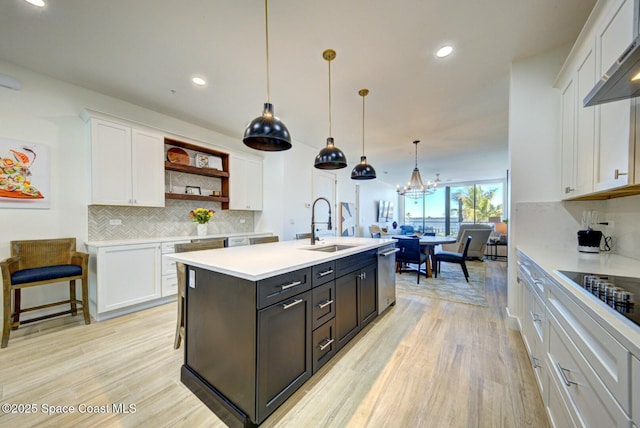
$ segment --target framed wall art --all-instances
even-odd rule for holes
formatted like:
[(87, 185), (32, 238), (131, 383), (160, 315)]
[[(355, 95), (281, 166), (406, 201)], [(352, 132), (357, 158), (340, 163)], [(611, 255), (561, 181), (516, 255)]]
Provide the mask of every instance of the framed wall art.
[(356, 203), (341, 202), (340, 206), (341, 208), (341, 236), (356, 236)]
[(50, 158), (48, 146), (8, 139), (0, 138), (0, 208), (31, 208), (46, 209), (50, 208)]

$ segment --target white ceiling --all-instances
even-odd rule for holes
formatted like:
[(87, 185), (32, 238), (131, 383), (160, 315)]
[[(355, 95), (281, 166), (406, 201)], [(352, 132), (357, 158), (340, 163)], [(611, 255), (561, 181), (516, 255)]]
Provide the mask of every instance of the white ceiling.
[[(382, 180), (392, 184), (407, 182), (414, 164), (414, 140), (420, 140), (418, 165), (425, 181), (440, 172), (442, 179), (468, 180), (504, 177), (508, 166), (507, 151), (509, 70), (512, 62), (574, 41), (596, 0), (270, 0), (269, 5), (270, 84), (275, 112), (287, 126), (296, 144), (306, 144), (320, 151), (329, 135), (328, 66), (321, 53), (329, 47), (338, 52), (331, 65), (333, 138), (349, 159), (349, 170), (360, 160), (362, 141), (362, 100), (357, 90), (368, 87), (365, 121), (366, 155)], [(20, 0), (1, 0), (0, 5), (0, 59), (237, 137), (239, 145), (246, 124), (260, 114), (266, 97), (264, 2), (260, 0), (48, 0), (45, 9), (38, 9)], [(435, 59), (435, 49), (450, 43), (456, 50), (448, 59)], [(209, 81), (205, 88), (196, 88), (189, 80), (196, 73)]]

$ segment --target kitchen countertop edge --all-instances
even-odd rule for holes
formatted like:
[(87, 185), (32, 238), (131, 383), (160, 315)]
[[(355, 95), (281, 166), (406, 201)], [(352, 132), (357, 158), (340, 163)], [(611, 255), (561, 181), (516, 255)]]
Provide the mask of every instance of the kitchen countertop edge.
[(273, 236), (271, 232), (243, 232), (238, 233), (224, 233), (210, 234), (203, 236), (195, 235), (175, 236), (140, 238), (113, 240), (89, 240), (84, 242), (87, 247), (103, 247), (125, 245), (131, 245), (163, 242), (186, 241), (190, 241), (194, 239), (223, 238), (241, 237), (246, 236), (250, 237), (267, 236)]
[(331, 245), (353, 245), (353, 247), (335, 252), (312, 251), (312, 246), (308, 240), (296, 240), (203, 251), (166, 254), (163, 257), (189, 265), (252, 281), (257, 281), (327, 262), (385, 246), (393, 243), (394, 239), (382, 238), (352, 238), (340, 237), (336, 238), (327, 238), (317, 243), (316, 247)]
[(563, 270), (599, 274), (605, 274), (640, 278), (640, 264), (637, 260), (618, 255), (605, 253), (595, 254), (581, 253), (574, 251), (551, 250), (547, 248), (527, 246), (517, 246), (519, 250), (534, 261), (539, 266), (558, 284), (562, 286), (575, 302), (619, 341), (634, 355), (640, 359), (640, 327), (632, 324), (622, 316), (613, 312), (599, 300), (597, 300), (583, 288), (576, 285), (557, 271)]

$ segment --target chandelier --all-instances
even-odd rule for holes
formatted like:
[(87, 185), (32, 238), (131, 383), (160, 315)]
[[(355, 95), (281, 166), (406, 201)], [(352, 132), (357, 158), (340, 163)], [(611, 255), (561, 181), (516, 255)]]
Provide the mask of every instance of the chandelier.
[(399, 184), (396, 191), (401, 195), (413, 199), (418, 199), (431, 194), (435, 193), (439, 179), (439, 174), (436, 174), (437, 178), (434, 182), (428, 181), (425, 185), (422, 179), (417, 164), (417, 144), (421, 141), (417, 140), (412, 143), (415, 145), (415, 166), (414, 168), (407, 186), (400, 188)]

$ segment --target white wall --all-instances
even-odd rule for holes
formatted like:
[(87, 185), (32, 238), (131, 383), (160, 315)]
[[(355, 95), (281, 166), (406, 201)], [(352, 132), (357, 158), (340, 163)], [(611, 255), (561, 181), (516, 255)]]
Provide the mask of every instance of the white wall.
[[(553, 88), (554, 81), (569, 51), (569, 45), (535, 57), (512, 63), (510, 83), (509, 112), (510, 206), (517, 211), (518, 204), (522, 202), (545, 202), (558, 200), (560, 177), (560, 95), (558, 90)], [(519, 224), (525, 220), (511, 212), (509, 226), (510, 260), (516, 260), (515, 250), (518, 245), (537, 235), (532, 231), (537, 230), (538, 237), (545, 224), (537, 221), (531, 224)], [(508, 312), (513, 315), (519, 315), (520, 292), (516, 280), (516, 263), (510, 263), (508, 267)]]
[[(87, 108), (116, 116), (227, 151), (242, 152), (264, 157), (264, 211), (255, 214), (255, 230), (275, 233), (282, 239), (294, 239), (295, 233), (310, 232), (312, 182), (313, 160), (319, 150), (295, 141), (291, 150), (278, 153), (261, 153), (246, 148), (241, 141), (242, 130), (232, 137), (101, 94), (47, 77), (0, 60), (0, 72), (18, 79), (23, 84), (20, 92), (0, 87), (0, 137), (46, 145), (50, 148), (51, 168), (51, 208), (46, 210), (26, 209), (0, 209), (0, 260), (10, 256), (9, 244), (11, 240), (65, 237), (75, 237), (81, 251), (88, 236), (88, 212), (90, 181), (90, 161), (88, 127), (80, 117), (81, 110)], [(66, 283), (52, 286), (37, 287), (23, 292), (24, 307), (66, 299)], [(350, 198), (351, 184), (340, 191), (337, 201), (342, 201), (342, 195)]]

